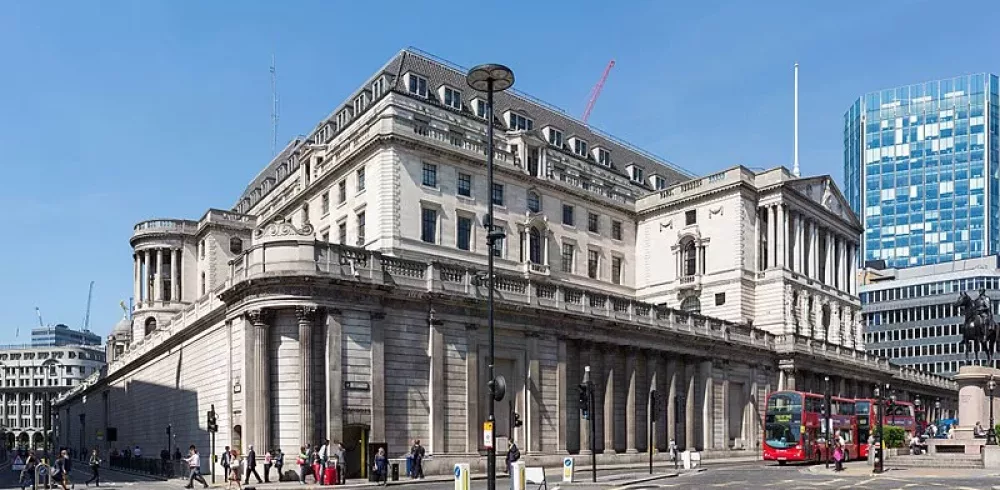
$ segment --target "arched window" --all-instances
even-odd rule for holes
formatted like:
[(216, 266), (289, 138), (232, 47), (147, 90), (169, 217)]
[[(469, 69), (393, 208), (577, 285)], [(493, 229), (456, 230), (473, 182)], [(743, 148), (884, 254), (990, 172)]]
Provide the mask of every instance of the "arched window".
[(682, 244), (681, 254), (682, 252), (682, 270), (684, 276), (694, 276), (697, 272), (697, 249), (694, 240), (688, 240)]
[(691, 296), (686, 298), (681, 302), (680, 309), (683, 311), (691, 313), (700, 313), (700, 300), (696, 296)]
[(541, 202), (539, 194), (537, 192), (528, 190), (527, 195), (527, 206), (528, 210), (535, 213), (540, 212), (541, 208)]
[(531, 227), (529, 231), (529, 261), (536, 264), (543, 264), (542, 255), (542, 239), (541, 232), (535, 227)]
[(156, 319), (150, 316), (145, 322), (145, 335), (147, 336), (151, 334), (152, 332), (156, 330)]

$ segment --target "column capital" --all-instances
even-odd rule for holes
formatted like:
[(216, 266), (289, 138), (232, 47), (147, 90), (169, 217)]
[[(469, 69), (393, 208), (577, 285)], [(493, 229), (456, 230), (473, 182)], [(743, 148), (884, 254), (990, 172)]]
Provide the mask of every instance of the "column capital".
[(263, 308), (256, 309), (251, 309), (246, 311), (245, 314), (246, 318), (255, 326), (266, 326), (271, 317), (271, 310)]
[(306, 323), (313, 322), (317, 315), (318, 311), (318, 307), (314, 305), (302, 305), (295, 308), (297, 318), (299, 323)]

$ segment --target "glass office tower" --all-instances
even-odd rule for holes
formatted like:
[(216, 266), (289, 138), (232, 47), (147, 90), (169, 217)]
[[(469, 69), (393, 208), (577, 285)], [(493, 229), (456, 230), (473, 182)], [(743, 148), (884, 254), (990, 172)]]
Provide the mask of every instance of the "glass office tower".
[(991, 74), (976, 74), (868, 93), (857, 100), (844, 115), (844, 184), (851, 207), (863, 222), (865, 230), (863, 242), (865, 260), (884, 259), (889, 267), (902, 268), (984, 256), (998, 252), (1000, 189), (998, 182), (998, 78)]

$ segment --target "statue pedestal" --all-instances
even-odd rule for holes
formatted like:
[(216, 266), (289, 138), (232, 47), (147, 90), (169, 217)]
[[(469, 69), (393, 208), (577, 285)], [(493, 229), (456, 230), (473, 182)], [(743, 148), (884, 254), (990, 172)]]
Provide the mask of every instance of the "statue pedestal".
[[(973, 428), (978, 421), (984, 428), (989, 429), (989, 398), (986, 392), (988, 380), (992, 375), (1000, 386), (1000, 370), (991, 367), (971, 366), (962, 366), (954, 378), (959, 386), (959, 402), (958, 425), (955, 431), (955, 439), (973, 439)], [(994, 416), (1000, 416), (1000, 387), (994, 394)]]

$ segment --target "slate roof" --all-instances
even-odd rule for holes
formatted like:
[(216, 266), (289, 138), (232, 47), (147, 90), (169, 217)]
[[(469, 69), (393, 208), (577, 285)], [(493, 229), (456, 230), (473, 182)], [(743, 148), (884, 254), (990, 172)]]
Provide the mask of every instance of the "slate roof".
[[(630, 144), (587, 125), (557, 108), (513, 89), (494, 95), (494, 113), (500, 126), (506, 126), (501, 117), (508, 109), (532, 118), (534, 130), (539, 131), (550, 125), (562, 131), (565, 145), (572, 136), (585, 140), (591, 149), (600, 147), (610, 152), (613, 171), (626, 176), (625, 167), (631, 163), (642, 168), (646, 179), (654, 173), (665, 178), (668, 186), (694, 178), (695, 175), (662, 158), (653, 155)], [(483, 98), (484, 94), (472, 90), (465, 82), (465, 74), (468, 70), (411, 47), (402, 50), (388, 62), (353, 93), (311, 132), (336, 119), (336, 115), (346, 107), (352, 106), (354, 99), (361, 93), (369, 90), (372, 83), (383, 75), (389, 75), (391, 84), (386, 90), (409, 96), (403, 75), (412, 71), (428, 80), (428, 101), (444, 106), (437, 100), (439, 87), (447, 85), (461, 91), (465, 103), (461, 112), (474, 118), (472, 98)], [(286, 147), (248, 186), (237, 202), (236, 206), (268, 177), (274, 177), (278, 166), (286, 160), (300, 144), (309, 142), (309, 138), (297, 138)], [(641, 185), (647, 191), (653, 191), (648, 185)], [(591, 164), (600, 165), (592, 159), (587, 159)], [(569, 146), (564, 149), (569, 153)]]

